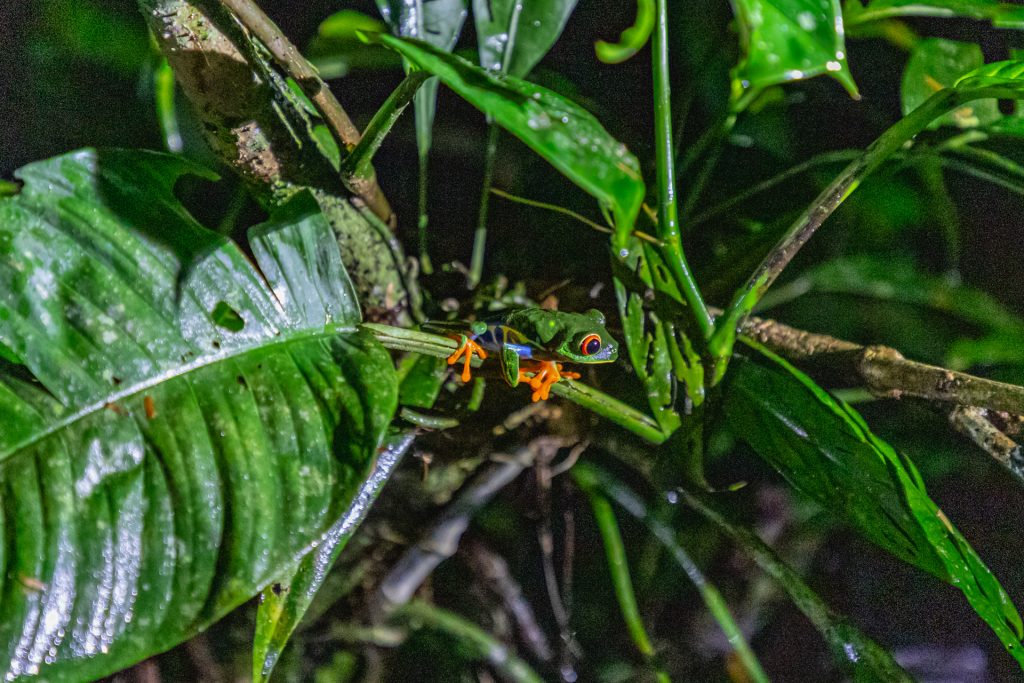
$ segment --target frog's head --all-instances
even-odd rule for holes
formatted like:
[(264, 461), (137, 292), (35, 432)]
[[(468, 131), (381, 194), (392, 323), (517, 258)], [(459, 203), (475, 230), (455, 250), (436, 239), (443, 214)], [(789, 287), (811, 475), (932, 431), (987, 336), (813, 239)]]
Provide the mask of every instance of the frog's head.
[(605, 328), (605, 318), (600, 311), (592, 309), (584, 313), (563, 313), (559, 315), (562, 329), (555, 352), (570, 362), (581, 363), (604, 363), (616, 360), (618, 355), (618, 345)]

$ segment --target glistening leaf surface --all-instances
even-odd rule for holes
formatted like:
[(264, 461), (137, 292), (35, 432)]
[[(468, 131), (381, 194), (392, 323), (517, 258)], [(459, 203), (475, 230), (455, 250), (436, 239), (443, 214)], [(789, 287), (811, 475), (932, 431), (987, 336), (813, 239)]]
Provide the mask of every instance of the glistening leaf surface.
[(83, 151), (28, 165), (17, 174), (26, 182), (20, 195), (0, 202), (0, 342), (14, 352), (39, 384), (0, 373), (0, 646), (8, 657), (7, 678), (40, 673), (50, 680), (91, 680), (179, 643), (250, 597), (297, 562), (347, 506), (376, 450), (396, 405), (396, 380), (388, 354), (369, 336), (355, 331), (358, 311), (332, 232), (309, 195), (300, 195), (283, 208), (288, 221), (257, 230), (253, 245), (262, 275), (235, 244), (197, 224), (172, 194), (180, 175), (204, 171), (173, 157), (151, 153)]
[(576, 0), (532, 0), (528, 3), (521, 0), (473, 0), (473, 11), (478, 41), (479, 59), (481, 66), (492, 71), (522, 78), (526, 76), (550, 49), (563, 30), (576, 4)]
[(730, 430), (750, 444), (756, 452), (782, 474), (794, 488), (852, 526), (888, 552), (960, 589), (976, 613), (988, 624), (1023, 668), (1024, 656), (1021, 645), (1022, 625), (1020, 616), (1003, 588), (964, 538), (929, 497), (914, 464), (873, 434), (857, 412), (832, 398), (805, 375), (767, 351), (763, 351), (763, 363), (737, 356), (730, 368), (723, 402)]
[(857, 89), (847, 64), (842, 12), (838, 0), (732, 0), (743, 42), (744, 56), (735, 70), (734, 77), (740, 89), (759, 89), (785, 82), (827, 74), (838, 80), (851, 95), (857, 96)]
[(615, 213), (618, 236), (624, 240), (631, 230), (642, 205), (645, 189), (638, 162), (625, 146), (610, 135), (593, 115), (572, 101), (548, 89), (514, 77), (498, 77), (457, 57), (443, 52), (425, 43), (380, 34), (368, 36), (368, 40), (381, 42), (400, 54), (417, 67), (436, 75), (444, 84), (518, 138), (570, 179)]

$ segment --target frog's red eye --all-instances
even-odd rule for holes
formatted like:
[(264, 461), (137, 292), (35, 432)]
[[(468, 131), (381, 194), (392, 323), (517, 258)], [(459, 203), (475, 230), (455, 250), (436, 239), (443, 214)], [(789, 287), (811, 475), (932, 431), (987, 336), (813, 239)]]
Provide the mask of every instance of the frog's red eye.
[(600, 350), (602, 345), (600, 336), (596, 334), (590, 334), (583, 339), (580, 345), (580, 351), (583, 356), (590, 356), (596, 354)]

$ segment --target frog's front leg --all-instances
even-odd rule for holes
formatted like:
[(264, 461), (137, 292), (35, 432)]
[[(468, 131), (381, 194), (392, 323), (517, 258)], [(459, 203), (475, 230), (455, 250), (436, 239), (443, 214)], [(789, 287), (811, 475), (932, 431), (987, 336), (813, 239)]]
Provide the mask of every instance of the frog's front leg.
[(549, 399), (551, 386), (563, 379), (580, 379), (579, 373), (564, 370), (561, 364), (551, 361), (533, 361), (530, 368), (520, 371), (520, 379), (528, 382), (533, 391), (532, 402)]
[(517, 350), (511, 345), (506, 344), (501, 347), (501, 362), (503, 375), (508, 384), (513, 387), (518, 386), (519, 382), (528, 378), (524, 377), (524, 372), (520, 367), (520, 356)]
[(461, 358), (464, 358), (463, 369), (460, 376), (463, 382), (469, 383), (471, 376), (471, 363), (474, 353), (482, 360), (487, 359), (487, 352), (473, 339), (463, 334), (456, 336), (451, 334), (451, 338), (458, 340), (459, 345), (456, 351), (448, 357), (447, 362), (450, 366), (454, 364)]

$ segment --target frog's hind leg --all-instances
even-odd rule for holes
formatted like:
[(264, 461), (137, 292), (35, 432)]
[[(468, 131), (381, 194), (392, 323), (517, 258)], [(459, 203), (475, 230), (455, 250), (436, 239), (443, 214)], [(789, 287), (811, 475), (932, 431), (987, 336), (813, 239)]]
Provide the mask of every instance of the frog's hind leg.
[(465, 335), (449, 335), (453, 339), (458, 339), (459, 345), (455, 352), (450, 355), (447, 360), (448, 365), (454, 365), (460, 358), (464, 358), (463, 369), (460, 376), (463, 382), (469, 382), (471, 379), (471, 362), (475, 353), (481, 360), (487, 359), (487, 353), (475, 340)]

